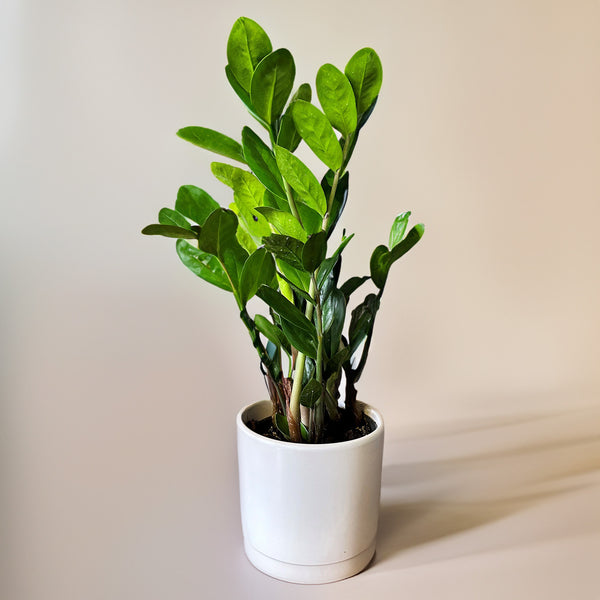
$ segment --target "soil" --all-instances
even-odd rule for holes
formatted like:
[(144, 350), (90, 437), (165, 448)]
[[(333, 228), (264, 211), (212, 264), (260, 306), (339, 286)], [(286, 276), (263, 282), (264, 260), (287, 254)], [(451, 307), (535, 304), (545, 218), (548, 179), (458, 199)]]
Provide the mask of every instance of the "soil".
[[(360, 438), (374, 431), (377, 427), (375, 421), (366, 415), (362, 415), (360, 421), (357, 423), (351, 414), (342, 410), (342, 418), (336, 422), (329, 422), (325, 429), (323, 443), (333, 443), (352, 440)], [(265, 437), (281, 441), (286, 441), (272, 423), (272, 418), (269, 416), (259, 421), (253, 420), (249, 421), (247, 425), (251, 430)]]

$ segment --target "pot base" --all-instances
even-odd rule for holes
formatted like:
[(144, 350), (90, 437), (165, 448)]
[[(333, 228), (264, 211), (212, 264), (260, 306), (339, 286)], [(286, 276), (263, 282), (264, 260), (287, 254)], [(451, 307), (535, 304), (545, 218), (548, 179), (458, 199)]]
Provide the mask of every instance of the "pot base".
[(271, 577), (291, 583), (308, 584), (322, 584), (341, 580), (352, 576), (363, 570), (370, 562), (375, 552), (375, 539), (368, 548), (357, 555), (343, 561), (320, 565), (304, 565), (285, 562), (269, 557), (256, 549), (244, 539), (244, 546), (247, 557), (254, 567)]

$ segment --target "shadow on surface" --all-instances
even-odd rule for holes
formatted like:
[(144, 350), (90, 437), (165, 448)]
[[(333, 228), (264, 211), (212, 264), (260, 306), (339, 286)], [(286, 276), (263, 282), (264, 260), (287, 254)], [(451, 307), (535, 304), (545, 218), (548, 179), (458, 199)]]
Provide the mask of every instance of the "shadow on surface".
[[(502, 420), (496, 428), (490, 423), (485, 427), (461, 427), (459, 431), (448, 431), (442, 436), (437, 432), (394, 445), (392, 459), (411, 460), (384, 466), (382, 481), (382, 500), (375, 567), (396, 557), (406, 566), (434, 561), (567, 534), (570, 524), (550, 521), (545, 529), (539, 522), (527, 521), (524, 527), (490, 527), (496, 522), (585, 488), (593, 483), (584, 479), (600, 469), (600, 411), (585, 411), (574, 418), (574, 413), (560, 413), (548, 417)], [(478, 535), (473, 531), (482, 528)]]

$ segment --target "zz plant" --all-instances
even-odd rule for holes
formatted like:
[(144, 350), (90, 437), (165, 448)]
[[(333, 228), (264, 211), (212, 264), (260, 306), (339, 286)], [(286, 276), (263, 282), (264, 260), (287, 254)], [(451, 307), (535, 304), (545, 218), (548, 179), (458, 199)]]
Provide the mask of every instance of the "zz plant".
[[(393, 222), (388, 245), (377, 245), (370, 258), (370, 275), (351, 277), (341, 283), (342, 253), (354, 235), (334, 234), (348, 197), (349, 174), (347, 169), (362, 129), (375, 108), (382, 81), (382, 63), (373, 48), (362, 48), (351, 57), (343, 72), (331, 64), (323, 64), (316, 76), (316, 92), (321, 108), (311, 102), (312, 88), (305, 82), (294, 91), (295, 65), (291, 52), (283, 48), (274, 50), (266, 32), (254, 21), (243, 16), (234, 23), (228, 40), (225, 72), (231, 87), (264, 131), (262, 137), (249, 127), (243, 127), (240, 143), (217, 131), (196, 125), (178, 130), (178, 137), (237, 163), (213, 162), (210, 169), (217, 179), (233, 190), (233, 202), (224, 209), (205, 191), (192, 185), (181, 186), (173, 209), (161, 208), (157, 223), (145, 227), (141, 233), (176, 238), (176, 251), (183, 264), (197, 276), (232, 294), (259, 358), (273, 408), (273, 423), (283, 438), (295, 442), (323, 442), (328, 430), (344, 419), (358, 422), (362, 417), (356, 403), (356, 385), (364, 369), (372, 339), (374, 324), (391, 265), (418, 243), (425, 229), (421, 223), (407, 230), (410, 212), (401, 213)], [(294, 153), (303, 140), (327, 170), (320, 180)], [(378, 291), (370, 293), (349, 312), (350, 297), (369, 279)], [(250, 315), (247, 304), (255, 295), (264, 302), (264, 314)], [(343, 374), (345, 378), (344, 406), (338, 406)]]

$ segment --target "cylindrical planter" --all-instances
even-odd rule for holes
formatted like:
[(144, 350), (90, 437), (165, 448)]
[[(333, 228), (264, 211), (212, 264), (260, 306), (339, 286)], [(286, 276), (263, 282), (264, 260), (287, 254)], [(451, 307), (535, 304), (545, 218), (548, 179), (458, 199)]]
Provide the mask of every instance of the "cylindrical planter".
[(250, 562), (261, 571), (275, 578), (296, 583), (326, 583), (350, 577), (366, 567), (374, 555), (379, 511), (384, 428), (380, 414), (368, 405), (361, 405), (364, 411), (377, 425), (375, 431), (355, 440), (326, 444), (297, 444), (269, 439), (254, 432), (245, 425), (252, 419), (259, 420), (271, 414), (271, 402), (262, 400), (245, 408), (237, 415), (237, 430), (241, 512), (245, 551)]

